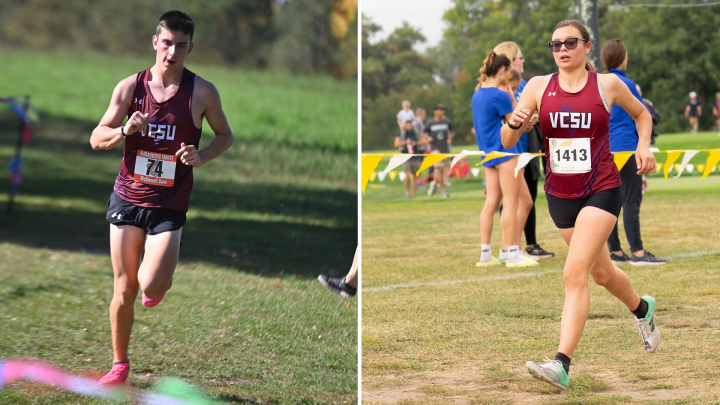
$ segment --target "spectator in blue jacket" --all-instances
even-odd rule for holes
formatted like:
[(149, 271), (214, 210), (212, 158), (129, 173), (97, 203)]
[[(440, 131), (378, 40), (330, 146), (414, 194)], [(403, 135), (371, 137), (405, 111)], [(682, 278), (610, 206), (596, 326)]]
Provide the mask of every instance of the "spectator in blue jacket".
[[(621, 181), (623, 221), (626, 235), (632, 255), (628, 256), (623, 252), (618, 235), (618, 229), (617, 222), (608, 240), (608, 244), (613, 262), (617, 264), (628, 262), (633, 265), (652, 265), (665, 264), (666, 260), (657, 258), (649, 252), (645, 250), (641, 239), (639, 215), (642, 198), (642, 175), (637, 174), (638, 169), (635, 159), (632, 155), (620, 171)], [(610, 148), (613, 153), (633, 151), (637, 150), (639, 137), (632, 117), (616, 104), (611, 110), (609, 130)], [(606, 42), (601, 51), (601, 56), (603, 64), (607, 69), (603, 72), (617, 75), (628, 87), (633, 95), (639, 100), (643, 102), (634, 82), (625, 76), (628, 62), (627, 49), (620, 39), (614, 39)]]

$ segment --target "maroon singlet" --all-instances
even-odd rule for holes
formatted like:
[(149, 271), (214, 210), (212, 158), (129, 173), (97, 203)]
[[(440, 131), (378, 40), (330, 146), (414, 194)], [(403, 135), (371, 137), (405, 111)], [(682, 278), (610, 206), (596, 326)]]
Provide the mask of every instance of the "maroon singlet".
[[(544, 188), (545, 192), (556, 197), (568, 199), (583, 199), (603, 190), (619, 187), (621, 182), (617, 168), (610, 151), (609, 136), (609, 113), (606, 109), (598, 87), (597, 73), (589, 70), (587, 81), (583, 89), (575, 94), (563, 91), (558, 82), (558, 73), (554, 73), (551, 77), (541, 99), (539, 118), (543, 135), (546, 161), (546, 176)], [(591, 170), (586, 173), (555, 173), (551, 170), (549, 138), (590, 138)]]
[(202, 130), (195, 127), (191, 112), (191, 105), (194, 86), (195, 74), (185, 68), (177, 92), (164, 103), (157, 103), (148, 86), (149, 69), (138, 73), (133, 98), (128, 114), (128, 119), (136, 111), (150, 114), (148, 133), (134, 133), (126, 137), (122, 164), (114, 186), (115, 192), (124, 200), (139, 207), (156, 207), (175, 210), (187, 211), (193, 183), (192, 166), (185, 165), (178, 158), (175, 164), (174, 183), (169, 187), (141, 183), (135, 180), (136, 157), (139, 150), (166, 155), (174, 155), (181, 147), (181, 143), (198, 147)]

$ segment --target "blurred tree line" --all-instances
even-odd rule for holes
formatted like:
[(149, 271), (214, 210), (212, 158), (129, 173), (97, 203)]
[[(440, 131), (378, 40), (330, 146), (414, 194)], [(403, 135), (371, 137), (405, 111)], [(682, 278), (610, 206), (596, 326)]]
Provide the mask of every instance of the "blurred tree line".
[[(475, 140), (470, 131), (473, 124), (470, 102), (486, 51), (503, 41), (515, 41), (520, 46), (525, 60), (523, 77), (527, 80), (536, 75), (545, 75), (558, 70), (547, 46), (553, 28), (558, 21), (577, 17), (575, 0), (453, 0), (453, 5), (443, 16), (446, 27), (441, 43), (419, 54), (413, 46), (426, 41), (421, 32), (406, 23), (383, 40), (371, 43), (372, 36), (382, 31), (381, 27), (364, 17), (362, 21), (362, 147), (366, 150), (391, 148), (397, 127), (395, 118), (402, 100), (407, 99), (413, 103), (412, 108), (424, 107), (429, 113), (435, 103), (447, 105), (446, 114), (456, 125), (455, 144), (474, 144)], [(717, 67), (720, 63), (720, 7), (664, 8), (626, 7), (643, 1), (599, 0), (601, 43), (592, 45), (602, 47), (604, 41), (620, 37), (628, 48), (627, 76), (642, 87), (644, 97), (652, 101), (662, 113), (658, 129), (661, 134), (689, 130), (689, 124), (683, 115), (689, 91), (696, 91), (703, 106), (703, 115), (700, 120), (700, 129), (715, 130), (711, 111), (716, 91), (720, 91), (720, 80)], [(675, 0), (652, 0), (656, 4), (679, 3)]]
[(179, 9), (190, 15), (196, 23), (194, 55), (197, 60), (253, 68), (280, 68), (294, 73), (311, 74), (329, 73), (340, 79), (357, 76), (357, 0), (216, 0), (208, 1), (186, 0), (162, 0), (149, 2), (141, 0), (4, 0), (0, 4), (0, 41), (5, 45), (41, 50), (56, 49), (76, 49), (101, 52), (122, 56), (147, 55), (158, 19), (166, 10)]

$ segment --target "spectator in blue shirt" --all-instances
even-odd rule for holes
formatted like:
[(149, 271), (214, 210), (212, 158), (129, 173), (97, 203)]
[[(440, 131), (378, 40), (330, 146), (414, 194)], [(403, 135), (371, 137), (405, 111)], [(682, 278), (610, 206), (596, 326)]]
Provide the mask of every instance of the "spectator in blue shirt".
[[(633, 265), (652, 265), (665, 264), (666, 260), (660, 259), (645, 250), (641, 238), (639, 216), (642, 199), (642, 175), (637, 174), (638, 169), (635, 159), (632, 155), (620, 172), (622, 184), (621, 188), (622, 194), (624, 228), (632, 255), (628, 256), (623, 252), (618, 235), (618, 228), (616, 224), (608, 240), (608, 244), (613, 262), (617, 264), (628, 262)], [(609, 128), (610, 148), (613, 153), (620, 152), (635, 151), (638, 146), (638, 135), (634, 121), (630, 115), (616, 104), (611, 111)], [(633, 95), (639, 100), (643, 102), (634, 82), (625, 76), (628, 60), (627, 49), (620, 39), (614, 39), (606, 42), (601, 51), (602, 64), (606, 67), (605, 73), (615, 74), (626, 84)]]
[[(525, 257), (519, 250), (522, 226), (532, 206), (532, 202), (524, 180), (514, 175), (518, 156), (507, 156), (483, 162), (485, 169), (487, 196), (481, 212), (480, 226), (481, 230), (481, 256), (476, 266), (481, 267), (498, 265), (502, 262), (491, 254), (491, 242), (494, 213), (502, 199), (504, 208), (501, 214), (502, 247), (507, 252), (506, 267), (522, 267), (537, 266), (538, 262)], [(479, 150), (489, 153), (495, 151), (500, 152), (519, 153), (517, 146), (507, 149), (501, 143), (500, 131), (504, 121), (509, 119), (517, 102), (509, 85), (511, 62), (505, 55), (499, 55), (490, 49), (480, 71), (481, 77), (471, 102), (474, 123)], [(525, 193), (528, 198), (521, 198)]]
[[(555, 253), (546, 251), (538, 244), (536, 237), (536, 218), (535, 201), (537, 196), (538, 182), (541, 174), (540, 169), (539, 159), (534, 159), (524, 168), (523, 173), (527, 187), (522, 187), (520, 194), (522, 199), (529, 197), (532, 202), (532, 207), (526, 218), (519, 219), (522, 230), (525, 234), (526, 244), (525, 252), (530, 258), (535, 259), (553, 257)], [(515, 86), (515, 99), (519, 100), (522, 92), (527, 82), (521, 77), (524, 70), (524, 58), (518, 45), (512, 41), (507, 41), (499, 44), (492, 49), (496, 54), (505, 56), (511, 60), (512, 67), (520, 73), (519, 85)], [(517, 145), (520, 153), (536, 153), (541, 151), (542, 139), (539, 124), (536, 128), (537, 118), (532, 117), (528, 127), (528, 132), (522, 133)], [(504, 259), (504, 252), (500, 251), (500, 261)]]

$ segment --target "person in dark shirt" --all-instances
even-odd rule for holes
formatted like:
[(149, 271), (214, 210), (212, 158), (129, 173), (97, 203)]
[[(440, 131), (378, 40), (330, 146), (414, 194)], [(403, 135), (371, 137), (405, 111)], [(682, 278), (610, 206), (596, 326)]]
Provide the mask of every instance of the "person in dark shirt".
[[(433, 109), (434, 117), (428, 120), (422, 133), (426, 137), (431, 153), (440, 154), (450, 153), (450, 146), (454, 135), (452, 122), (444, 116), (445, 108), (444, 104), (437, 104)], [(429, 196), (434, 195), (437, 185), (440, 184), (441, 194), (444, 199), (450, 196), (445, 190), (445, 174), (447, 163), (445, 159), (434, 165), (435, 172), (434, 179), (429, 188), (428, 193)]]
[(697, 93), (693, 91), (689, 95), (690, 99), (686, 107), (684, 115), (689, 119), (689, 122), (692, 128), (692, 133), (697, 133), (698, 127), (698, 119), (702, 114), (702, 108), (697, 98)]
[[(423, 137), (419, 141), (414, 130), (412, 121), (405, 121), (405, 131), (404, 141), (401, 131), (397, 133), (394, 146), (400, 148), (400, 152), (412, 154), (417, 153), (422, 153), (414, 149), (419, 146), (425, 146), (427, 143)], [(411, 199), (415, 197), (418, 183), (417, 172), (421, 167), (422, 157), (416, 156), (403, 163), (403, 170), (406, 174), (404, 181), (406, 199)]]

